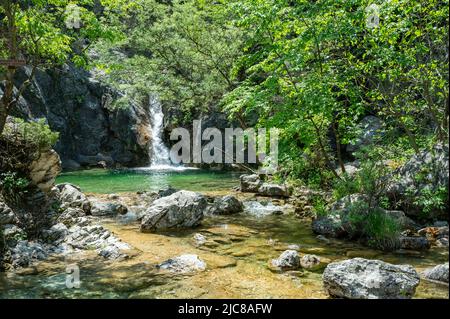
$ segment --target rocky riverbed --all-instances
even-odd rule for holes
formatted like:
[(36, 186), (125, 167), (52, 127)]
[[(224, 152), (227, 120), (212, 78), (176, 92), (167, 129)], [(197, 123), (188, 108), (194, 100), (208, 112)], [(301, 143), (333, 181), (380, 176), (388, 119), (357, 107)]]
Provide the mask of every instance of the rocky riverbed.
[[(369, 249), (356, 243), (337, 239), (320, 237), (313, 233), (310, 219), (300, 219), (293, 214), (295, 210), (287, 198), (274, 199), (253, 194), (226, 190), (200, 194), (166, 189), (156, 192), (109, 194), (83, 194), (74, 186), (65, 184), (57, 187), (58, 195), (66, 204), (56, 223), (47, 234), (59, 243), (48, 246), (38, 243), (16, 244), (21, 256), (29, 256), (23, 251), (31, 251), (28, 265), (15, 264), (14, 269), (2, 275), (0, 281), (0, 296), (4, 298), (17, 297), (31, 297), (158, 298), (327, 298), (331, 296), (355, 298), (362, 296), (378, 297), (448, 298), (448, 287), (442, 279), (442, 273), (448, 273), (448, 264), (432, 271), (428, 269), (448, 261), (448, 248), (436, 247), (423, 251), (400, 251), (389, 253)], [(195, 221), (196, 226), (180, 227), (180, 220), (157, 231), (142, 229), (146, 215), (170, 218), (175, 211), (180, 216), (188, 205), (208, 206), (206, 216), (187, 215), (185, 221)], [(341, 266), (330, 266), (350, 259), (356, 269), (365, 269), (365, 259), (385, 261), (393, 266), (368, 266), (367, 272), (348, 278), (339, 275), (340, 280), (334, 280), (341, 270), (351, 275)], [(410, 276), (400, 282), (398, 290), (385, 290), (383, 285), (390, 281), (399, 282), (399, 277), (385, 277), (384, 272), (395, 265), (407, 265)], [(80, 289), (68, 289), (65, 284), (67, 265), (80, 267)], [(365, 292), (374, 285), (381, 286), (372, 295)], [(350, 292), (341, 287), (350, 287)]]

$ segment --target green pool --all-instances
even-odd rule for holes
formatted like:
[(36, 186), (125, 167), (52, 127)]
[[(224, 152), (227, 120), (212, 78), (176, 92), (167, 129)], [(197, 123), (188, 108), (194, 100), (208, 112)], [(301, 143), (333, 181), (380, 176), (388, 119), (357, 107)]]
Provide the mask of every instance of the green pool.
[(62, 183), (67, 182), (80, 186), (83, 192), (104, 194), (126, 192), (149, 191), (154, 191), (170, 185), (175, 188), (196, 191), (213, 191), (230, 189), (238, 184), (239, 177), (240, 173), (232, 172), (201, 170), (191, 169), (193, 170), (158, 171), (142, 169), (110, 170), (95, 169), (90, 170), (86, 170), (62, 173), (57, 179), (57, 183)]

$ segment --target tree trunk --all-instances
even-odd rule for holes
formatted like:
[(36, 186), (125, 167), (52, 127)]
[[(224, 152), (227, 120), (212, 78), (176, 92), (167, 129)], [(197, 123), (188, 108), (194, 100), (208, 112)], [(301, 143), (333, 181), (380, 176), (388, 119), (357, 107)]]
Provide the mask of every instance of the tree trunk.
[(0, 136), (1, 136), (5, 127), (6, 121), (8, 114), (7, 110), (6, 109), (3, 104), (3, 103), (0, 102)]
[[(3, 95), (0, 99), (0, 135), (2, 134), (4, 129), (7, 117), (12, 106), (12, 102), (14, 99), (14, 78), (16, 71), (16, 66), (8, 66), (6, 73), (6, 77), (5, 86), (4, 90)], [(4, 13), (8, 21), (7, 25), (8, 43), (9, 59), (16, 60), (18, 55), (17, 38), (17, 29), (15, 17), (15, 7), (11, 1), (6, 1), (3, 4)]]
[(335, 138), (336, 146), (336, 150), (338, 162), (342, 172), (344, 175), (346, 172), (345, 168), (342, 158), (341, 146), (340, 139), (337, 126), (335, 120), (333, 120), (332, 127)]
[(329, 156), (325, 148), (325, 146), (322, 140), (321, 134), (319, 128), (311, 117), (307, 118), (309, 119), (313, 126), (315, 130), (318, 140), (319, 147), (324, 158), (327, 166), (336, 178), (340, 179), (340, 177), (335, 170), (332, 164)]

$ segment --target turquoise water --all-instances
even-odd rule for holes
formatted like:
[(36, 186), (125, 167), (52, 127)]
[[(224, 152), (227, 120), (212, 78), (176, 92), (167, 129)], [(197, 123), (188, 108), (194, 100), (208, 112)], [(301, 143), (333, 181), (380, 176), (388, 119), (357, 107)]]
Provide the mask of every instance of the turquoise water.
[(232, 172), (197, 170), (155, 171), (142, 169), (130, 170), (112, 170), (94, 169), (89, 170), (69, 172), (61, 174), (57, 179), (57, 183), (62, 183), (67, 182), (80, 186), (83, 192), (104, 194), (126, 192), (149, 191), (155, 191), (167, 186), (171, 186), (177, 189), (182, 189), (194, 191), (207, 191), (226, 190), (238, 185), (239, 177), (240, 173)]

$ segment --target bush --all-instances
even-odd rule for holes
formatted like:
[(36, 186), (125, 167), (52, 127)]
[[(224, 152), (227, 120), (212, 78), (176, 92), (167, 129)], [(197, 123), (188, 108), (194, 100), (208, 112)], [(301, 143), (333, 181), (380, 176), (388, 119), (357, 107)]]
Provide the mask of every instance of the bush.
[(25, 142), (30, 144), (36, 146), (39, 151), (43, 151), (47, 150), (51, 148), (55, 145), (58, 140), (59, 136), (59, 132), (53, 132), (50, 128), (45, 122), (45, 119), (40, 119), (35, 122), (26, 122), (21, 119), (15, 118), (13, 124), (6, 127), (4, 134), (11, 137), (16, 138), (22, 138)]
[(420, 207), (421, 213), (419, 217), (423, 219), (428, 219), (431, 213), (435, 211), (443, 211), (448, 205), (448, 197), (449, 193), (448, 188), (444, 187), (439, 187), (436, 191), (429, 188), (425, 188), (420, 190), (419, 194), (414, 195), (416, 196), (409, 195), (412, 199), (414, 205)]
[(51, 148), (56, 142), (58, 138), (58, 134), (51, 131), (48, 125), (45, 124), (43, 120), (31, 123), (27, 123), (19, 119), (14, 119), (12, 123), (8, 123), (2, 135), (0, 135), (0, 173), (16, 172), (21, 176), (28, 176), (29, 165), (38, 157), (40, 153), (44, 152)]
[(17, 204), (26, 193), (30, 183), (26, 178), (21, 177), (15, 172), (8, 172), (6, 173), (0, 173), (0, 190), (4, 198), (9, 202)]
[(327, 215), (328, 213), (327, 203), (323, 198), (316, 196), (318, 197), (313, 198), (313, 204), (314, 212), (316, 217), (322, 217)]
[(345, 220), (349, 228), (348, 230), (351, 237), (356, 237), (365, 239), (368, 245), (374, 248), (384, 250), (393, 250), (399, 247), (398, 239), (400, 234), (400, 227), (397, 221), (389, 215), (382, 209), (369, 207), (367, 203), (363, 202), (359, 202), (351, 206)]
[(369, 160), (362, 164), (360, 169), (357, 173), (354, 178), (344, 175), (340, 180), (336, 180), (333, 186), (333, 194), (336, 200), (338, 200), (348, 195), (358, 193), (367, 195), (370, 207), (375, 207), (380, 204), (387, 185), (388, 180), (386, 178), (388, 170), (383, 163)]
[(289, 180), (293, 181), (300, 180), (309, 187), (315, 189), (327, 189), (331, 186), (334, 177), (332, 172), (327, 168), (322, 156), (319, 152), (306, 152), (300, 153), (293, 150), (287, 154), (281, 155), (280, 162), (280, 174), (284, 176), (288, 176)]

